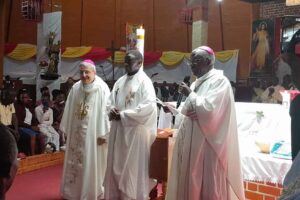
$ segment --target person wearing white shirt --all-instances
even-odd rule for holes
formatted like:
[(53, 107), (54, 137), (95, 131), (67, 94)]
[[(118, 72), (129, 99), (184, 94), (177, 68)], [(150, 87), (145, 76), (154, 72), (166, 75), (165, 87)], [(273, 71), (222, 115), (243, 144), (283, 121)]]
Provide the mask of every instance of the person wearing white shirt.
[(52, 143), (55, 145), (56, 151), (59, 151), (59, 135), (56, 130), (52, 127), (53, 121), (53, 111), (49, 106), (50, 96), (48, 95), (43, 95), (41, 100), (42, 102), (42, 104), (36, 107), (35, 110), (36, 117), (39, 123), (38, 128), (39, 126), (39, 130), (45, 137), (45, 143)]

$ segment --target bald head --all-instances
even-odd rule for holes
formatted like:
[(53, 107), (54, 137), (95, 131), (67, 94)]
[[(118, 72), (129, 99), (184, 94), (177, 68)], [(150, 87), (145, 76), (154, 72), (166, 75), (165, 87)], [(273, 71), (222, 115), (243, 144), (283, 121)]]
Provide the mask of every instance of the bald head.
[(191, 67), (193, 72), (195, 76), (200, 77), (202, 76), (212, 69), (214, 65), (215, 61), (215, 55), (213, 50), (209, 47), (205, 46), (201, 46), (193, 50), (191, 54)]
[(125, 61), (124, 66), (125, 64), (125, 69), (128, 75), (131, 75), (129, 76), (136, 74), (141, 67), (143, 62), (143, 55), (137, 50), (131, 50), (127, 52), (125, 56)]

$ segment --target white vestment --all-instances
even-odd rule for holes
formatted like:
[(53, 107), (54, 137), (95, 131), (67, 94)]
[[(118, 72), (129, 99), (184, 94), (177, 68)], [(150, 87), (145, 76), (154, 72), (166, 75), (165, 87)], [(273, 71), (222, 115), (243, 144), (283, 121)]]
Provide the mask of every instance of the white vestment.
[(53, 110), (50, 108), (46, 109), (48, 110), (44, 112), (42, 104), (35, 108), (35, 111), (36, 117), (39, 123), (38, 128), (39, 126), (39, 131), (46, 137), (45, 140), (46, 143), (50, 142), (54, 144), (56, 148), (56, 151), (59, 151), (60, 146), (59, 143), (59, 135), (56, 130), (52, 127), (53, 121)]
[(152, 83), (148, 76), (141, 70), (132, 76), (125, 75), (120, 78), (115, 84), (112, 92), (108, 109), (115, 108), (120, 110), (121, 121), (112, 121), (108, 149), (108, 161), (104, 184), (106, 200), (122, 200), (126, 199), (147, 200), (153, 182), (149, 178), (149, 168), (150, 148), (156, 136), (157, 126), (157, 117), (156, 98), (154, 88)]
[(168, 180), (167, 194), (166, 199), (169, 200), (223, 200), (244, 199), (243, 183), (241, 172), (236, 117), (233, 94), (230, 83), (223, 75), (221, 71), (213, 69), (195, 81), (191, 86), (192, 91), (186, 100), (181, 112), (185, 115), (189, 111), (195, 111), (197, 115), (198, 120), (193, 120), (188, 117), (184, 117), (179, 129), (174, 148), (170, 176)]
[(93, 200), (103, 198), (104, 193), (103, 188), (103, 181), (106, 169), (107, 149), (107, 144), (97, 145), (97, 137), (106, 138), (110, 127), (106, 110), (107, 103), (110, 93), (107, 84), (100, 78), (96, 76), (91, 88), (84, 87), (81, 81), (74, 84), (68, 96), (60, 126), (60, 129), (67, 134), (67, 142), (62, 181), (61, 190), (63, 198), (73, 200), (77, 199), (84, 200)]

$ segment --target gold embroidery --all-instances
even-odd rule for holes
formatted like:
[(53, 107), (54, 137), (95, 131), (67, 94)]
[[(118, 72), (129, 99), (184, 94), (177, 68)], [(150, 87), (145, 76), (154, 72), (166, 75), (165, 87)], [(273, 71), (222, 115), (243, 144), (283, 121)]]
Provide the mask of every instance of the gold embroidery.
[(88, 111), (89, 107), (90, 106), (86, 105), (86, 101), (88, 96), (88, 93), (86, 93), (85, 92), (84, 97), (83, 103), (82, 101), (79, 105), (77, 105), (76, 117), (77, 115), (78, 119), (82, 120), (88, 115)]
[(131, 104), (131, 103), (133, 100), (135, 96), (135, 92), (132, 92), (131, 88), (129, 92), (130, 93), (126, 96), (125, 103), (125, 107), (127, 107), (127, 105)]

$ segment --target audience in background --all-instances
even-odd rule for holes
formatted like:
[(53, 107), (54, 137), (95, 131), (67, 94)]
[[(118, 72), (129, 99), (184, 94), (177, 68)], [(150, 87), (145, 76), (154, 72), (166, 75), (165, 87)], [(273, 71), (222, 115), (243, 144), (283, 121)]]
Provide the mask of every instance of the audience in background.
[(292, 78), (290, 74), (286, 74), (283, 78), (282, 85), (283, 86), (285, 90), (293, 90), (297, 88), (295, 86), (292, 82)]
[[(41, 136), (38, 131), (39, 131), (37, 124), (37, 120), (36, 120), (32, 110), (32, 100), (29, 93), (26, 89), (20, 89), (18, 94), (17, 96), (17, 100), (15, 104), (16, 114), (18, 121), (20, 137), (20, 140), (18, 144), (19, 150), (19, 151), (23, 152), (28, 155), (35, 155), (36, 153), (36, 144), (37, 138)], [(39, 138), (39, 142), (43, 139)], [(43, 142), (40, 146), (44, 146)], [(29, 142), (26, 141), (29, 140)]]
[(52, 102), (54, 103), (56, 99), (58, 96), (59, 94), (60, 96), (61, 91), (58, 89), (54, 89), (54, 91), (53, 89), (51, 93), (52, 97)]
[(67, 98), (72, 87), (76, 81), (71, 77), (69, 77), (67, 81), (66, 89), (65, 93), (65, 97)]
[[(50, 94), (49, 88), (45, 86), (45, 87), (40, 88), (40, 90), (41, 96), (46, 95), (48, 95), (49, 97), (49, 103), (48, 101), (49, 107), (52, 107), (52, 101), (50, 101)], [(40, 99), (41, 100), (37, 100), (36, 105), (38, 106), (42, 104), (42, 100)]]
[(279, 84), (279, 79), (276, 77), (274, 77), (272, 81), (272, 85), (265, 90), (261, 96), (262, 102), (267, 103), (282, 103), (282, 94), (281, 96), (280, 91), (284, 91), (286, 89)]
[(16, 138), (18, 141), (19, 137), (18, 128), (18, 123), (17, 118), (15, 114), (15, 108), (13, 102), (13, 98), (11, 94), (10, 95), (10, 91), (7, 87), (6, 89), (3, 89), (0, 96), (0, 122), (9, 128)]
[(42, 104), (36, 107), (35, 110), (36, 117), (39, 123), (38, 127), (39, 127), (40, 132), (45, 136), (45, 140), (46, 144), (48, 143), (52, 144), (51, 143), (55, 145), (56, 151), (60, 150), (59, 149), (59, 135), (56, 130), (52, 127), (53, 121), (53, 110), (51, 109), (49, 105), (50, 97), (48, 94), (43, 94), (42, 97), (41, 102)]
[(261, 87), (260, 82), (260, 81), (256, 79), (253, 81), (252, 88), (252, 102), (256, 102), (258, 103), (262, 102), (261, 95), (262, 95), (264, 91)]
[(161, 92), (162, 101), (166, 102), (167, 100), (168, 102), (169, 95), (169, 91), (166, 81), (164, 81), (160, 88)]
[(65, 136), (63, 132), (59, 129), (61, 120), (62, 118), (65, 106), (65, 94), (60, 90), (59, 89), (57, 95), (53, 103), (53, 108), (52, 106), (53, 112), (53, 119), (54, 121), (53, 126), (58, 133), (59, 133), (60, 137), (60, 146), (64, 146), (65, 142)]

